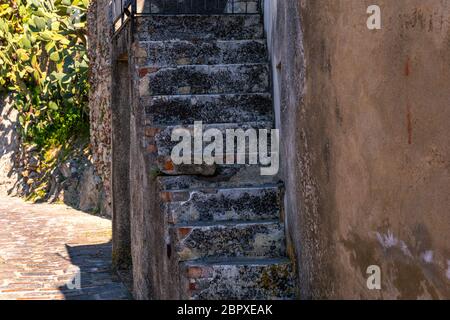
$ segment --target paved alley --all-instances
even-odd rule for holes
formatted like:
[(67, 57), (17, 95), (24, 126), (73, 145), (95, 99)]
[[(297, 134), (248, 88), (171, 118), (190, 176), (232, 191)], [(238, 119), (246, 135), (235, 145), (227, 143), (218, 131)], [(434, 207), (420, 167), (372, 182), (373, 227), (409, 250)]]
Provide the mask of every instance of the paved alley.
[(116, 299), (130, 299), (130, 294), (111, 269), (111, 221), (78, 211), (64, 205), (34, 204), (27, 203), (17, 198), (0, 197), (0, 300), (7, 299), (31, 300), (42, 299), (87, 299), (91, 300)]

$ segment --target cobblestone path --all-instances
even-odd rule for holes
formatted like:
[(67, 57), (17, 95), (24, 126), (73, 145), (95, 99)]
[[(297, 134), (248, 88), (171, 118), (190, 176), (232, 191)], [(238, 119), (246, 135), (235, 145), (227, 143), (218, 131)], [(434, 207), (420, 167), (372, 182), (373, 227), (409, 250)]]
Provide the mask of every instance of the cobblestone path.
[(111, 221), (78, 211), (64, 205), (30, 204), (19, 199), (0, 196), (0, 300), (5, 299), (122, 299), (130, 298), (128, 291), (111, 270)]

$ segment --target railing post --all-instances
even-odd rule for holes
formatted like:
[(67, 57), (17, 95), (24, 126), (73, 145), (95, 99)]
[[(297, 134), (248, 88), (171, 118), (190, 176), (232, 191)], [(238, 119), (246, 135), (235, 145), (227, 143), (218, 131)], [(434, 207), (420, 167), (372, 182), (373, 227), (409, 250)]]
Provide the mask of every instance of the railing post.
[[(137, 0), (131, 0), (132, 14), (133, 17), (137, 12)], [(151, 7), (151, 2), (150, 4), (150, 9)]]

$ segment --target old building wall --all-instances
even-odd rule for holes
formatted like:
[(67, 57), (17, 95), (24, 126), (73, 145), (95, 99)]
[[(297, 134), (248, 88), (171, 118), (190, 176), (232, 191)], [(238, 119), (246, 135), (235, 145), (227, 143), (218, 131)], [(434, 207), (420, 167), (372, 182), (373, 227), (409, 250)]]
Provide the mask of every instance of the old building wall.
[(111, 174), (111, 142), (111, 97), (112, 75), (111, 52), (112, 31), (110, 1), (104, 0), (91, 0), (88, 15), (88, 51), (90, 62), (90, 94), (89, 98), (90, 114), (90, 123), (92, 160), (103, 184), (103, 199), (101, 209), (102, 213), (108, 216), (112, 216), (112, 197)]
[[(382, 9), (382, 30), (371, 31), (366, 28), (367, 9), (374, 1), (358, 0), (296, 0), (282, 1), (268, 0), (265, 7), (268, 38), (271, 53), (277, 126), (282, 131), (281, 175), (286, 185), (286, 210), (291, 254), (296, 260), (302, 297), (310, 298), (449, 298), (450, 259), (449, 134), (450, 110), (447, 106), (450, 96), (447, 86), (450, 76), (450, 4), (441, 0), (375, 1)], [(151, 230), (157, 221), (145, 212), (157, 211), (158, 200), (147, 196), (156, 193), (151, 170), (145, 166), (143, 146), (139, 142), (143, 135), (138, 106), (132, 106), (131, 121), (131, 176), (133, 180), (131, 202), (136, 204), (132, 212), (131, 233), (134, 248), (135, 288), (140, 299), (154, 295), (167, 296), (161, 284), (167, 281), (153, 269), (148, 243), (164, 249), (158, 230)], [(111, 58), (109, 13), (106, 0), (92, 1), (90, 18), (91, 92), (91, 126), (94, 160), (103, 180), (107, 211), (111, 204)], [(380, 265), (382, 273), (382, 290), (369, 291), (366, 285), (366, 269), (371, 264)]]
[[(292, 252), (297, 261), (302, 296), (306, 298), (450, 298), (450, 199), (449, 195), (450, 177), (450, 137), (448, 133), (450, 120), (450, 92), (448, 85), (450, 78), (450, 2), (434, 0), (370, 1), (364, 0), (274, 1), (277, 5), (266, 5), (266, 21), (274, 75), (275, 94), (282, 140), (282, 175), (286, 184), (286, 209)], [(381, 7), (382, 29), (370, 31), (366, 25), (368, 6), (375, 3)], [(381, 266), (382, 290), (368, 290), (366, 269), (371, 265)]]

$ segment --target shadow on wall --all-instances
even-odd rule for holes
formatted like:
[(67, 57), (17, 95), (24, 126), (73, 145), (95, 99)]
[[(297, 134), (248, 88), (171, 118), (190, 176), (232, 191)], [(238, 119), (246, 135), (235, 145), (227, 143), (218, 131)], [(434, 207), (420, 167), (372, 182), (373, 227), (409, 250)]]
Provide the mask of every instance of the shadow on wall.
[[(123, 300), (132, 298), (129, 289), (128, 283), (131, 283), (129, 279), (123, 278), (121, 273), (121, 279), (117, 275), (112, 269), (111, 265), (112, 255), (112, 249), (111, 242), (93, 245), (77, 246), (70, 246), (66, 245), (66, 247), (72, 267), (65, 273), (69, 275), (67, 284), (58, 288), (66, 300)], [(121, 281), (127, 284), (126, 287)]]
[(70, 150), (62, 148), (49, 151), (53, 159), (59, 159), (55, 168), (43, 169), (48, 167), (43, 162), (42, 150), (35, 146), (23, 146), (20, 137), (18, 119), (18, 113), (13, 107), (13, 102), (10, 97), (2, 96), (0, 100), (0, 194), (23, 197), (29, 200), (37, 202), (61, 202), (78, 210), (110, 218), (103, 196), (103, 186), (101, 178), (97, 175), (91, 160), (87, 141), (83, 138), (74, 139), (70, 144)]
[(19, 169), (17, 168), (18, 160), (20, 156), (20, 149), (19, 151), (20, 139), (17, 130), (17, 122), (18, 114), (16, 110), (12, 108), (10, 97), (1, 96), (0, 99), (0, 193), (12, 194), (18, 183)]

